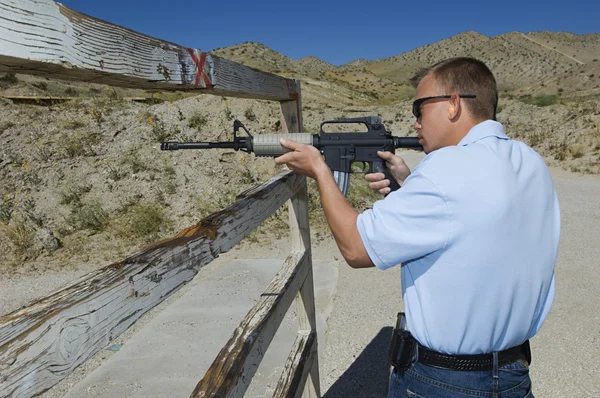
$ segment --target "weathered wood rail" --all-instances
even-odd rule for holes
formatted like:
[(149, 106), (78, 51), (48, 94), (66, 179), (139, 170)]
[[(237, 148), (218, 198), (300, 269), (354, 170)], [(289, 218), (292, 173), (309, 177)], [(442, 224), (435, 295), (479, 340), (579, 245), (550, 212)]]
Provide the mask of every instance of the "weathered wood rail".
[[(193, 278), (202, 267), (237, 244), (287, 201), (289, 209), (291, 234), (290, 254), (280, 270), (258, 302), (245, 317), (192, 393), (192, 397), (242, 397), (285, 314), (295, 298), (299, 332), (275, 392), (276, 397), (320, 397), (320, 389), (313, 281), (307, 199), (306, 179), (286, 171), (241, 194), (237, 203), (207, 217), (173, 237), (156, 243), (124, 259), (85, 276), (47, 296), (36, 299), (21, 309), (0, 317), (0, 397), (26, 397), (38, 395), (50, 388), (122, 333), (144, 314)], [(302, 132), (301, 82), (260, 71), (193, 49), (186, 48), (138, 33), (79, 13), (51, 0), (0, 0), (0, 72), (23, 73), (66, 79), (157, 90), (194, 90), (204, 93), (280, 101), (283, 132)]]

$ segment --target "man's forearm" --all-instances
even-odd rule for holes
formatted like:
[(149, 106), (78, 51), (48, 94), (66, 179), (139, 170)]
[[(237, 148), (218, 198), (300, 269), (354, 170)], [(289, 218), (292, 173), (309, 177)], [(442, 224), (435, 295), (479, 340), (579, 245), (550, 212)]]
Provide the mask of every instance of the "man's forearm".
[(316, 180), (319, 188), (322, 206), (326, 217), (332, 232), (340, 251), (350, 266), (357, 268), (374, 266), (367, 253), (357, 228), (357, 224), (358, 212), (350, 206), (341, 192), (336, 183), (330, 170), (327, 168), (321, 171), (317, 176)]

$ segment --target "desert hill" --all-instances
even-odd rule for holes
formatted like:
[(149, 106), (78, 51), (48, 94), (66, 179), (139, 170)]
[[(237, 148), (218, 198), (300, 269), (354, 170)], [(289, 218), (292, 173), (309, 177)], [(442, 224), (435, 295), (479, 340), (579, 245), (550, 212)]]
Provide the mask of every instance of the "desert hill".
[[(465, 32), (439, 42), (413, 50), (395, 57), (369, 62), (366, 69), (379, 76), (401, 83), (407, 83), (409, 78), (420, 68), (425, 67), (450, 57), (463, 56), (473, 56), (486, 62), (494, 72), (501, 90), (507, 92), (526, 86), (540, 85), (587, 63), (591, 63), (600, 56), (600, 35), (573, 35), (555, 34), (548, 32), (523, 34), (518, 32), (508, 33), (490, 38), (475, 32)], [(574, 93), (579, 90), (597, 89), (600, 93), (600, 86), (591, 86), (583, 82), (570, 87), (570, 92)]]
[[(254, 133), (280, 131), (279, 104), (274, 102), (185, 93), (148, 93), (87, 83), (64, 82), (45, 77), (7, 74), (0, 76), (0, 96), (68, 96), (72, 100), (43, 106), (0, 98), (0, 271), (7, 275), (65, 269), (91, 270), (121, 259), (144, 244), (171, 235), (232, 202), (238, 193), (278, 171), (271, 159), (258, 158), (239, 152), (218, 150), (165, 153), (158, 150), (159, 141), (230, 141), (233, 119), (239, 119)], [(579, 173), (600, 173), (600, 35), (577, 35), (561, 32), (509, 33), (490, 38), (475, 32), (466, 32), (394, 57), (369, 61), (361, 58), (338, 67), (311, 56), (296, 61), (259, 43), (249, 42), (216, 50), (212, 53), (259, 69), (302, 80), (304, 131), (316, 133), (322, 121), (379, 114), (388, 130), (399, 136), (414, 135), (410, 103), (415, 90), (408, 82), (415, 71), (449, 56), (470, 55), (486, 60), (497, 75), (501, 90), (498, 118), (511, 138), (523, 140), (543, 156), (548, 164)], [(246, 242), (268, 244), (273, 236), (287, 233), (286, 214), (282, 213), (272, 218)], [(360, 175), (352, 175), (349, 202), (356, 207), (370, 206), (380, 196), (370, 191)], [(311, 225), (315, 240), (327, 235), (315, 185), (309, 182)], [(154, 104), (127, 101), (127, 97), (154, 96)]]
[(472, 31), (468, 31), (396, 56), (383, 59), (367, 60), (360, 58), (341, 66), (335, 66), (315, 57), (306, 57), (299, 60), (294, 60), (271, 49), (260, 43), (250, 42), (213, 51), (215, 55), (221, 56), (264, 71), (295, 77), (312, 84), (315, 80), (328, 83), (332, 91), (340, 90), (345, 93), (338, 93), (342, 98), (362, 102), (389, 103), (410, 98), (414, 93), (409, 80), (418, 70), (450, 57), (463, 56), (473, 56), (486, 62), (495, 73), (501, 92), (515, 95), (530, 94), (547, 94), (571, 96), (600, 94), (600, 34), (577, 35), (565, 32), (513, 32), (491, 37)]

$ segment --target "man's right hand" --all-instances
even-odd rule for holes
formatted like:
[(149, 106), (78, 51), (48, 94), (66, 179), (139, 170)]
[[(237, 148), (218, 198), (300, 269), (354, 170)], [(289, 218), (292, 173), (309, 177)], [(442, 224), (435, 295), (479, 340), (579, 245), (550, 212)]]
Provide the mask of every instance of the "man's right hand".
[[(378, 150), (378, 156), (386, 161), (386, 165), (401, 187), (406, 178), (410, 175), (411, 171), (410, 170), (401, 157), (395, 155), (388, 151), (383, 152)], [(383, 173), (371, 173), (365, 175), (365, 178), (369, 183), (370, 188), (379, 192), (384, 195), (388, 194), (392, 190), (389, 188), (390, 182)]]

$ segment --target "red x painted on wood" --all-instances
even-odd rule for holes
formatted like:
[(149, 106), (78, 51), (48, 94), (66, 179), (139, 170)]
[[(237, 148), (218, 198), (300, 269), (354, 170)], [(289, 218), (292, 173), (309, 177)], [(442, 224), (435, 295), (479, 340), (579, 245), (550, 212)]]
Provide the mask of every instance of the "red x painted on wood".
[[(204, 70), (204, 65), (206, 57), (206, 53), (199, 50), (188, 48), (187, 50), (197, 68), (196, 76), (194, 81), (194, 85), (199, 86), (201, 81), (204, 80), (205, 86), (207, 88), (211, 88), (214, 86), (211, 81), (208, 75)], [(198, 58), (198, 52), (201, 55)]]

